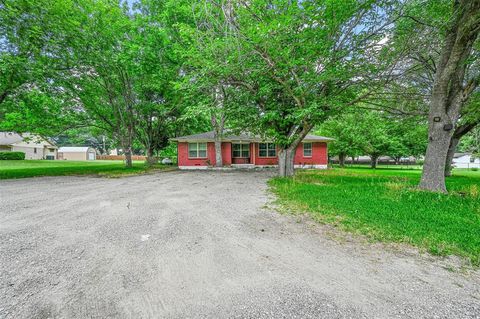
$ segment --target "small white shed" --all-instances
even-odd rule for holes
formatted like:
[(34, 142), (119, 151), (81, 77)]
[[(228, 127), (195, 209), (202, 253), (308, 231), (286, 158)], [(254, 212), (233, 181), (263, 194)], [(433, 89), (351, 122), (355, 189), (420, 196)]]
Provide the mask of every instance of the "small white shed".
[(452, 163), (453, 166), (457, 168), (480, 168), (480, 158), (473, 156), (473, 154), (469, 153), (455, 153)]
[(90, 160), (96, 160), (96, 152), (94, 148), (88, 147), (60, 147), (58, 150), (58, 159), (61, 160), (75, 160), (79, 161)]

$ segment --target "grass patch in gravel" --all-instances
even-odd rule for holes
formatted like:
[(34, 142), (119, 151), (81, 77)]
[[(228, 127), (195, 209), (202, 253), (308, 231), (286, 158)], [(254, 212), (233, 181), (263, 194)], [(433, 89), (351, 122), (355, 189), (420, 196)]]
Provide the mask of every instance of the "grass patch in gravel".
[(349, 168), (343, 169), (300, 171), (292, 178), (275, 178), (270, 181), (271, 190), (277, 195), (279, 203), (292, 212), (306, 212), (319, 222), (333, 224), (345, 230), (363, 234), (374, 240), (407, 243), (426, 250), (435, 255), (455, 255), (468, 258), (476, 266), (480, 266), (480, 172), (461, 170), (454, 171), (454, 176), (447, 179), (448, 195), (421, 191), (416, 188), (421, 172), (420, 170), (410, 170)]

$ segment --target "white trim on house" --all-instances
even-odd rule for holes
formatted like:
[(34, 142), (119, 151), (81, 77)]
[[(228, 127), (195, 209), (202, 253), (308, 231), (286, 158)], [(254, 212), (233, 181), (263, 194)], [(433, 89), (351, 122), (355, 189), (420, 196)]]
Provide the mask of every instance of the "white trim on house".
[[(302, 145), (303, 157), (306, 158), (311, 158), (313, 154), (313, 143), (311, 142), (303, 142)], [(310, 148), (308, 150), (310, 151), (310, 155), (305, 155), (305, 144), (309, 144), (310, 146)]]
[(205, 170), (209, 169), (209, 166), (203, 166), (198, 165), (194, 166), (178, 166), (179, 169), (184, 170)]
[[(188, 154), (188, 158), (191, 159), (207, 159), (208, 157), (208, 143), (206, 142), (188, 142), (187, 148)], [(196, 156), (192, 157), (190, 154), (191, 151), (195, 151), (196, 152)], [(195, 150), (192, 150), (190, 149), (191, 145), (196, 145)], [(200, 156), (200, 152), (204, 152), (203, 151), (205, 152), (205, 156)], [(205, 149), (202, 148), (201, 150), (200, 145), (205, 145)]]
[(294, 168), (303, 169), (326, 169), (329, 167), (325, 164), (306, 164), (304, 165), (294, 165)]
[(253, 164), (231, 164), (231, 167), (234, 168), (254, 168), (257, 167)]
[[(231, 143), (232, 160), (234, 158), (238, 159), (239, 158), (243, 159), (248, 158), (248, 159), (251, 157), (250, 146), (251, 143), (238, 143), (234, 142), (236, 143)], [(234, 145), (239, 145), (240, 147), (240, 149), (239, 150), (235, 150), (234, 147)], [(234, 156), (235, 151), (236, 152), (240, 152), (240, 156)], [(246, 153), (244, 152), (248, 153), (248, 156), (243, 156), (243, 153)]]
[[(259, 142), (258, 151), (258, 157), (264, 159), (271, 158), (275, 158), (278, 156), (277, 151), (277, 147), (275, 143), (265, 142)], [(269, 153), (272, 149), (271, 147), (273, 144), (273, 151), (276, 153), (272, 156), (270, 156)], [(266, 155), (265, 156), (261, 156), (260, 153), (260, 151), (265, 151), (266, 153)], [(262, 150), (260, 146), (260, 145), (265, 144), (265, 149)]]

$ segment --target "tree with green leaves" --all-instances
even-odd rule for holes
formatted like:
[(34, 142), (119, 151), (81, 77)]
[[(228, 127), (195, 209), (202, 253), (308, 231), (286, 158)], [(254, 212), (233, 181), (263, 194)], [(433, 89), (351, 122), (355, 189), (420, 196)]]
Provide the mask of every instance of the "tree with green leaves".
[(148, 8), (142, 5), (135, 14), (113, 2), (105, 1), (84, 1), (75, 5), (77, 12), (75, 24), (71, 32), (78, 35), (58, 51), (59, 59), (65, 67), (56, 73), (51, 85), (65, 89), (66, 99), (77, 104), (82, 111), (83, 120), (87, 125), (101, 129), (119, 144), (125, 156), (126, 167), (132, 167), (131, 156), (134, 150), (134, 144), (140, 142), (144, 147), (151, 162), (155, 152), (166, 145), (171, 124), (177, 116), (176, 106), (178, 99), (174, 88), (179, 69), (170, 46), (169, 34), (164, 25), (160, 24), (149, 15)]
[(390, 149), (392, 142), (392, 138), (389, 134), (388, 129), (388, 123), (385, 118), (380, 113), (373, 111), (366, 111), (357, 117), (358, 123), (358, 133), (361, 139), (360, 143), (363, 154), (368, 155), (371, 159), (371, 167), (376, 168), (380, 156), (387, 154)]
[(362, 114), (358, 112), (346, 112), (327, 120), (318, 130), (319, 134), (331, 137), (335, 139), (329, 146), (329, 155), (338, 156), (339, 163), (340, 167), (344, 167), (346, 158), (349, 156), (352, 158), (362, 154), (362, 144), (363, 138), (360, 133), (359, 118)]
[(448, 151), (460, 118), (464, 114), (466, 105), (478, 86), (478, 64), (477, 57), (478, 37), (480, 21), (480, 0), (439, 0), (431, 1), (407, 1), (403, 14), (405, 18), (398, 26), (395, 37), (397, 43), (410, 53), (404, 63), (420, 70), (414, 85), (425, 83), (425, 99), (429, 106), (428, 115), (429, 130), (428, 135), (428, 145), (426, 153), (422, 176), (419, 187), (426, 190), (446, 192), (445, 181), (445, 169)]
[(416, 116), (414, 117), (394, 117), (390, 115), (387, 115), (387, 129), (390, 142), (389, 149), (385, 154), (393, 158), (397, 164), (400, 162), (401, 158), (413, 156), (413, 157), (417, 158), (425, 154), (427, 143), (427, 127), (426, 122), (423, 117)]
[(33, 132), (44, 135), (55, 134), (71, 127), (79, 115), (72, 104), (64, 101), (60, 93), (49, 86), (55, 73), (63, 67), (58, 63), (57, 49), (61, 47), (65, 48), (70, 36), (75, 15), (70, 9), (73, 2), (69, 1), (25, 0), (1, 0), (0, 5), (0, 126), (2, 130), (12, 130), (20, 132)]
[(148, 163), (156, 163), (158, 151), (167, 146), (169, 137), (173, 136), (178, 118), (182, 115), (181, 98), (177, 83), (179, 79), (179, 75), (181, 68), (181, 56), (177, 55), (174, 42), (176, 34), (156, 4), (149, 1), (143, 1), (135, 5), (135, 13), (132, 18), (132, 32), (129, 38), (129, 46), (125, 53), (129, 55), (129, 63), (132, 67), (131, 73), (133, 78), (133, 89), (136, 101), (136, 105), (134, 109), (136, 118), (135, 131), (136, 139), (145, 147)]
[[(243, 108), (246, 114), (254, 114), (256, 119), (250, 124), (251, 130), (275, 141), (279, 150), (279, 176), (293, 175), (293, 158), (295, 150), (305, 136), (317, 125), (340, 111), (346, 106), (354, 104), (382, 85), (391, 75), (392, 60), (389, 50), (381, 44), (394, 17), (393, 8), (388, 1), (368, 1), (360, 3), (356, 1), (311, 1), (296, 2), (270, 1), (250, 2), (218, 1), (207, 1), (196, 7), (197, 28), (191, 31), (194, 47), (202, 52), (220, 51), (224, 53), (220, 61), (212, 54), (207, 54), (202, 68), (207, 76), (214, 74), (229, 85), (236, 86), (249, 96), (250, 104)], [(228, 32), (223, 32), (226, 25), (230, 27)]]
[(330, 119), (323, 124), (319, 131), (322, 134), (330, 136), (335, 139), (329, 148), (330, 154), (337, 155), (339, 159), (340, 166), (343, 167), (347, 156), (353, 157), (364, 154), (370, 156), (372, 169), (376, 167), (378, 160), (380, 156), (391, 156), (398, 164), (402, 157), (412, 156), (417, 157), (424, 154), (427, 140), (426, 135), (426, 124), (422, 117), (406, 117), (393, 115), (389, 113), (365, 109), (352, 108), (348, 111)]
[(480, 1), (476, 0), (454, 1), (452, 17), (448, 24), (440, 57), (437, 62), (429, 113), (429, 141), (426, 153), (422, 177), (419, 186), (424, 189), (436, 191), (446, 192), (445, 179), (445, 167), (448, 150), (456, 125), (466, 101), (478, 84), (478, 79), (475, 77), (469, 80), (467, 70), (471, 58), (474, 45), (480, 31)]
[(458, 147), (459, 151), (462, 152), (469, 152), (473, 154), (475, 158), (480, 158), (480, 126), (477, 126), (473, 129), (467, 134), (465, 136), (461, 141), (461, 142)]

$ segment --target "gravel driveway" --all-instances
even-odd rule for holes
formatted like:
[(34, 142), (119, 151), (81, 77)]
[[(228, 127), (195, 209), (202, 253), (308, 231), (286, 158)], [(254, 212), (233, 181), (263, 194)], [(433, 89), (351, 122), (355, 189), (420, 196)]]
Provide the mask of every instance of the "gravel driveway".
[(269, 172), (171, 172), (117, 179), (85, 177), (58, 177), (0, 181), (0, 318), (296, 318), (480, 318), (480, 272), (450, 271), (435, 259), (342, 237), (333, 236), (328, 227), (313, 224), (295, 217), (281, 215), (264, 208), (269, 199), (266, 191)]

